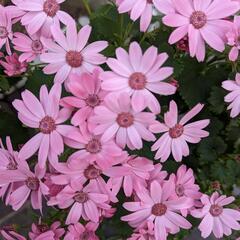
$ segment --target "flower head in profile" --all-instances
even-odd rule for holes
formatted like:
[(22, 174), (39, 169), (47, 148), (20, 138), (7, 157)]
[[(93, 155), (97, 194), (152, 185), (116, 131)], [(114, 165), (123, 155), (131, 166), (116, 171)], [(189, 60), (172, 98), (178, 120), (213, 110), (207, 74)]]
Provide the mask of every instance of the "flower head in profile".
[(235, 79), (235, 81), (231, 80), (227, 80), (222, 83), (222, 87), (228, 91), (230, 92), (224, 97), (225, 102), (230, 103), (229, 107), (228, 105), (228, 110), (231, 110), (231, 117), (234, 118), (239, 115), (240, 111), (240, 73), (237, 73)]
[(218, 192), (214, 192), (210, 197), (204, 194), (201, 198), (201, 201), (203, 205), (203, 209), (197, 209), (192, 211), (192, 216), (203, 219), (198, 227), (201, 232), (202, 238), (206, 238), (213, 232), (216, 238), (222, 238), (224, 235), (229, 236), (232, 234), (232, 229), (240, 231), (240, 223), (239, 225), (240, 217), (240, 211), (224, 207), (230, 204), (236, 199), (233, 197), (227, 197), (224, 195), (220, 196)]
[(132, 96), (132, 104), (134, 108), (140, 111), (146, 107), (149, 107), (152, 112), (156, 113), (160, 113), (160, 106), (159, 102), (153, 93), (163, 95), (173, 95), (176, 91), (176, 87), (168, 83), (163, 81), (172, 75), (173, 71), (173, 67), (164, 67), (162, 66), (168, 58), (168, 54), (164, 53), (158, 54), (158, 51), (156, 47), (152, 46), (147, 49), (143, 55), (143, 53), (141, 48), (137, 42), (130, 43), (129, 52), (128, 54), (123, 48), (117, 48), (116, 53), (117, 59), (110, 58), (106, 61), (112, 71), (103, 72), (100, 77), (103, 82), (101, 87), (105, 90), (118, 93), (125, 92)]
[(78, 34), (75, 22), (71, 22), (66, 29), (66, 37), (58, 25), (51, 26), (51, 31), (53, 36), (53, 40), (45, 38), (41, 39), (48, 52), (42, 54), (40, 58), (43, 63), (50, 63), (43, 70), (45, 74), (52, 74), (57, 73), (54, 78), (55, 82), (63, 83), (70, 75), (70, 74), (74, 73), (79, 75), (84, 72), (93, 72), (96, 66), (104, 63), (106, 59), (100, 52), (105, 49), (109, 44), (105, 41), (97, 41), (87, 45), (91, 32), (91, 27), (87, 25), (81, 28)]
[(167, 160), (171, 153), (176, 161), (181, 161), (183, 156), (185, 157), (189, 155), (189, 148), (187, 142), (192, 143), (196, 143), (200, 142), (201, 138), (206, 138), (209, 134), (208, 132), (202, 129), (208, 125), (210, 121), (207, 119), (194, 122), (186, 124), (188, 121), (199, 113), (205, 105), (198, 104), (193, 108), (178, 121), (178, 110), (177, 105), (173, 100), (170, 103), (169, 111), (164, 114), (164, 123), (157, 122), (150, 126), (150, 130), (155, 133), (163, 133), (163, 135), (156, 141), (152, 147), (152, 151), (158, 150), (155, 156), (155, 159), (160, 159), (162, 163)]
[(163, 23), (168, 26), (176, 28), (170, 36), (169, 41), (170, 44), (173, 44), (177, 42), (185, 36), (188, 35), (189, 43), (189, 50), (192, 57), (196, 56), (199, 61), (203, 61), (205, 57), (205, 42), (212, 48), (218, 51), (222, 52), (225, 47), (225, 34), (227, 29), (231, 26), (231, 22), (223, 19), (232, 15), (238, 11), (240, 7), (239, 3), (229, 0), (225, 0), (224, 2), (217, 0), (208, 0), (210, 1), (202, 0), (195, 1), (191, 0), (172, 0), (173, 5), (176, 12), (174, 13), (168, 13), (163, 19)]

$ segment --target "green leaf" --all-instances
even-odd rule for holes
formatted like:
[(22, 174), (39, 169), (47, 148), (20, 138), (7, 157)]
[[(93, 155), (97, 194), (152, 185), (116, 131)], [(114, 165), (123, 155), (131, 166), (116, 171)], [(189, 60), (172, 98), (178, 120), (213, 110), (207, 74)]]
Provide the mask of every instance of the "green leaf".
[(0, 89), (4, 91), (8, 91), (10, 87), (9, 83), (6, 77), (5, 77), (1, 75), (0, 76)]
[(225, 107), (224, 100), (225, 92), (222, 88), (214, 86), (211, 91), (210, 96), (208, 100), (211, 106), (210, 105), (210, 110), (215, 113), (217, 114), (221, 114), (224, 110), (225, 112)]

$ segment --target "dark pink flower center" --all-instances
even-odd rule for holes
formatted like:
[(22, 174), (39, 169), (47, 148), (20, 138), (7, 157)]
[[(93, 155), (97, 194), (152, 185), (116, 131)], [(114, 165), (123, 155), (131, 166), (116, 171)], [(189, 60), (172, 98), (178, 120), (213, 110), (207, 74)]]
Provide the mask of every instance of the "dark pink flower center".
[(37, 225), (38, 230), (42, 233), (43, 233), (49, 230), (49, 228), (47, 224), (41, 224)]
[(42, 49), (43, 51), (43, 46), (40, 40), (35, 40), (33, 41), (31, 46), (33, 51), (37, 53), (41, 53)]
[(148, 3), (152, 4), (153, 2), (153, 0), (147, 0), (147, 4)]
[(177, 123), (174, 127), (169, 129), (169, 134), (171, 138), (177, 138), (179, 137), (183, 134), (184, 128), (182, 125), (178, 124)]
[(216, 217), (222, 214), (223, 210), (223, 207), (218, 205), (214, 205), (216, 204), (212, 205), (211, 204), (210, 211), (211, 215), (215, 217)]
[(117, 121), (118, 125), (124, 128), (127, 128), (131, 126), (131, 124), (132, 126), (134, 122), (134, 118), (132, 114), (131, 113), (127, 113), (123, 112), (125, 113), (120, 113), (117, 117)]
[(66, 57), (66, 61), (68, 64), (70, 66), (74, 68), (77, 68), (81, 66), (83, 61), (83, 58), (80, 52), (74, 51), (69, 51), (68, 53), (67, 51)]
[(101, 174), (101, 170), (96, 168), (92, 165), (88, 166), (84, 171), (84, 175), (88, 180), (89, 178), (89, 180), (98, 178)]
[(7, 27), (0, 26), (0, 39), (3, 39), (7, 37), (8, 36), (8, 32), (6, 28)]
[(203, 27), (204, 27), (207, 22), (207, 17), (205, 13), (201, 11), (195, 11), (195, 13), (194, 11), (190, 17), (190, 22), (194, 27), (195, 29), (199, 29)]
[(88, 197), (87, 193), (81, 192), (77, 193), (74, 197), (74, 200), (77, 202), (81, 203), (85, 203), (88, 199)]
[(183, 185), (179, 184), (177, 186), (176, 184), (175, 190), (176, 194), (180, 197), (182, 197), (184, 194), (184, 190), (185, 190)]
[(54, 17), (56, 14), (60, 9), (60, 7), (57, 1), (55, 0), (46, 0), (43, 5), (43, 9), (46, 14), (51, 17)]
[(91, 107), (93, 108), (99, 105), (100, 104), (100, 100), (97, 94), (92, 94), (88, 96), (85, 100), (86, 104)]
[(11, 160), (7, 166), (7, 169), (10, 170), (16, 170), (17, 169), (17, 165), (16, 162), (12, 161)]
[(26, 181), (26, 183), (27, 187), (31, 190), (36, 191), (39, 189), (39, 184), (40, 186), (39, 181), (37, 178), (33, 177), (29, 177)]
[(48, 116), (45, 117), (40, 121), (39, 128), (41, 132), (45, 134), (49, 134), (56, 129), (56, 125), (54, 119)]
[(146, 76), (143, 74), (139, 72), (136, 72), (132, 74), (129, 78), (129, 85), (132, 89), (136, 90), (140, 90), (144, 89), (147, 81), (146, 80)]
[(85, 147), (88, 152), (91, 153), (95, 154), (100, 152), (102, 148), (101, 142), (97, 139), (93, 138), (95, 139), (91, 139), (87, 144)]
[(161, 203), (156, 203), (158, 204), (153, 205), (152, 210), (152, 214), (156, 216), (161, 216), (165, 214), (167, 210), (167, 206), (166, 205)]

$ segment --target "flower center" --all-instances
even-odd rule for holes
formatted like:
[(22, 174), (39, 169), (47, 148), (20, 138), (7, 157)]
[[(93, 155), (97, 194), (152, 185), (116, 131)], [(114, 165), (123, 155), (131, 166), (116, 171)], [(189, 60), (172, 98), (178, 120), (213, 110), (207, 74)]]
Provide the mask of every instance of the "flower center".
[(223, 207), (218, 205), (211, 205), (210, 212), (213, 217), (216, 217), (222, 214), (223, 210)]
[(61, 10), (60, 9), (60, 7), (57, 1), (55, 0), (46, 0), (43, 5), (43, 9), (46, 14), (51, 17), (54, 17), (56, 15), (57, 11)]
[(69, 51), (68, 53), (67, 51), (66, 57), (66, 61), (71, 67), (76, 68), (80, 67), (82, 65), (83, 59), (83, 58), (80, 52), (74, 51)]
[(152, 210), (152, 214), (156, 216), (161, 216), (165, 214), (167, 210), (167, 206), (166, 205), (161, 203), (156, 203), (158, 204), (153, 205)]
[(97, 139), (91, 139), (86, 145), (85, 147), (88, 152), (91, 153), (98, 153), (100, 152), (102, 147), (101, 142)]
[(88, 96), (85, 101), (87, 105), (93, 108), (99, 105), (100, 104), (100, 100), (98, 96), (99, 95), (93, 94), (92, 94)]
[(169, 129), (169, 134), (171, 138), (177, 138), (181, 136), (183, 134), (184, 128), (182, 125), (178, 124), (176, 124), (173, 128)]
[(29, 177), (26, 181), (26, 183), (27, 187), (31, 190), (36, 191), (39, 189), (39, 180), (37, 178), (33, 177)]
[(132, 74), (129, 78), (129, 85), (132, 89), (137, 90), (141, 90), (145, 88), (146, 82), (146, 76), (143, 74), (139, 72), (136, 72)]
[(7, 27), (0, 26), (0, 39), (3, 39), (7, 37), (8, 36), (8, 32), (6, 28)]
[(7, 169), (10, 170), (16, 170), (17, 168), (17, 164), (14, 162), (12, 161), (11, 160), (7, 166)]
[(41, 53), (42, 49), (43, 51), (43, 46), (40, 40), (35, 40), (33, 41), (31, 46), (33, 51), (37, 53)]
[(101, 174), (101, 170), (96, 168), (92, 165), (88, 166), (84, 171), (84, 175), (87, 179), (91, 180), (89, 179), (94, 179), (98, 178)]
[(42, 233), (43, 233), (49, 230), (49, 228), (47, 224), (41, 224), (37, 225), (38, 230)]
[(88, 199), (88, 197), (87, 193), (81, 192), (77, 193), (74, 197), (74, 200), (77, 202), (81, 203), (85, 203)]
[(56, 129), (56, 125), (54, 120), (52, 120), (54, 119), (48, 116), (45, 117), (40, 121), (39, 128), (41, 132), (45, 134), (49, 134)]
[(120, 126), (126, 128), (130, 127), (134, 122), (134, 118), (132, 114), (130, 113), (121, 113), (117, 116), (117, 120), (116, 120), (119, 125)]
[(201, 11), (195, 11), (195, 13), (194, 11), (190, 17), (190, 23), (196, 28), (194, 29), (199, 29), (203, 27), (204, 27), (207, 22), (207, 17), (205, 13)]
[(151, 3), (149, 4), (153, 3), (153, 0), (147, 0), (147, 3)]
[(182, 197), (184, 194), (184, 190), (185, 190), (183, 186), (184, 185), (179, 184), (177, 186), (176, 184), (175, 190), (176, 194), (180, 197)]

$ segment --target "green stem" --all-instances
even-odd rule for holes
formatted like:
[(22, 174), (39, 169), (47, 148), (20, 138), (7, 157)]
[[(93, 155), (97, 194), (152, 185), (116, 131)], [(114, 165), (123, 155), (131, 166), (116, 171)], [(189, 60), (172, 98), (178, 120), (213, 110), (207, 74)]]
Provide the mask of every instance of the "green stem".
[(84, 7), (85, 7), (87, 11), (89, 16), (91, 16), (92, 12), (90, 6), (88, 2), (88, 0), (83, 0)]

